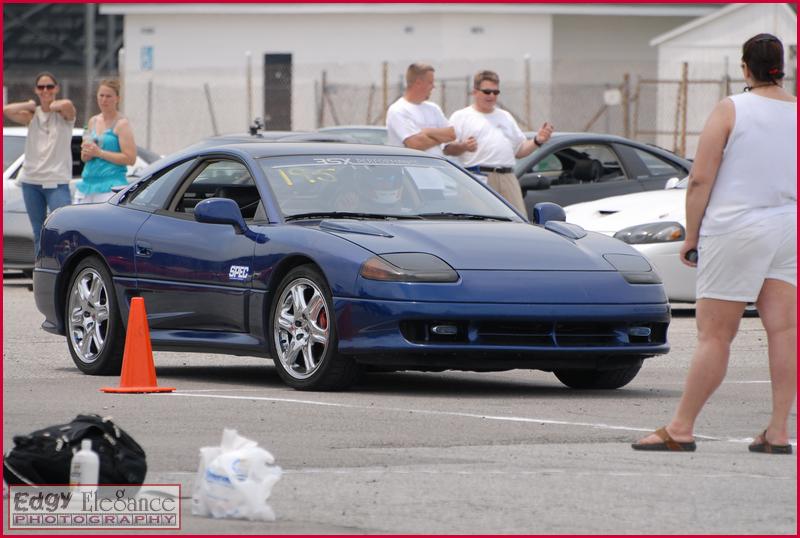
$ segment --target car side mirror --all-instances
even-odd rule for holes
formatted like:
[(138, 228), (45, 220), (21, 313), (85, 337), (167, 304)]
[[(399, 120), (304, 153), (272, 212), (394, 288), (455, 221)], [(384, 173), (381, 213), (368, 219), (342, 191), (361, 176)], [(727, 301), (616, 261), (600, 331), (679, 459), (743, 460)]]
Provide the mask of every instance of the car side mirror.
[(236, 234), (242, 234), (251, 239), (259, 243), (265, 243), (267, 239), (265, 235), (251, 231), (245, 222), (237, 203), (230, 199), (224, 198), (209, 198), (198, 203), (194, 209), (194, 216), (195, 220), (202, 223), (217, 224), (225, 224), (233, 226)]
[(535, 224), (544, 225), (549, 221), (557, 221), (566, 222), (566, 215), (564, 210), (560, 205), (550, 202), (542, 202), (535, 204), (533, 210), (533, 220)]
[(670, 177), (672, 178), (668, 179), (665, 185), (664, 189), (667, 190), (675, 188), (676, 185), (680, 182), (680, 178), (676, 177)]
[(535, 173), (529, 173), (523, 175), (519, 180), (521, 189), (523, 193), (523, 197), (529, 190), (545, 190), (550, 188), (550, 182), (548, 178), (539, 175)]

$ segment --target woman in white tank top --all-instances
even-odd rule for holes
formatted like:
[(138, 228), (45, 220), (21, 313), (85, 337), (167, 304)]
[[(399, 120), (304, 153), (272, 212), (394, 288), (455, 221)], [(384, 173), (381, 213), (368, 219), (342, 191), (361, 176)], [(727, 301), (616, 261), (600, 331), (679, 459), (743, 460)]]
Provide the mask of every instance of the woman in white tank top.
[(681, 400), (669, 424), (634, 444), (633, 449), (652, 450), (694, 451), (694, 424), (705, 403), (723, 380), (728, 365), (730, 345), (737, 332), (742, 314), (747, 302), (755, 302), (768, 337), (768, 350), (772, 392), (772, 414), (770, 422), (748, 448), (752, 452), (791, 454), (792, 446), (789, 442), (788, 419), (796, 395), (796, 315), (797, 121), (796, 98), (783, 89), (783, 45), (774, 35), (758, 34), (743, 45), (742, 67), (747, 86), (744, 93), (722, 100), (710, 115), (701, 135), (689, 182), (686, 199), (686, 237), (681, 250), (681, 259), (685, 265), (698, 267), (696, 317), (698, 340)]

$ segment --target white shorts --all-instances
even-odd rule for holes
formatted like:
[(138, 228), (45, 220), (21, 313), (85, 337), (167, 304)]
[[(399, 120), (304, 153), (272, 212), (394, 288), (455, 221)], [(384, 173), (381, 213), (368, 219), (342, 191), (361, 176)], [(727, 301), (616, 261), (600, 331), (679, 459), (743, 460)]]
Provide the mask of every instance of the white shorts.
[(796, 251), (797, 219), (796, 212), (771, 217), (751, 226), (721, 235), (701, 236), (698, 245), (698, 260), (696, 290), (696, 297), (742, 302), (756, 302), (765, 279), (776, 279), (797, 286), (797, 255)]

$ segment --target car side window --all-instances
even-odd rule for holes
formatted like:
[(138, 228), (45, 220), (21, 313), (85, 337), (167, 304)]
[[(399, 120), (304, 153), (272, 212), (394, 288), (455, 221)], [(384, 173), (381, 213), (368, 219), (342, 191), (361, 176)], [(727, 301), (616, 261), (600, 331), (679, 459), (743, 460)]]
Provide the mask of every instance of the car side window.
[(533, 172), (537, 173), (554, 172), (563, 172), (563, 167), (561, 161), (553, 154), (552, 154), (545, 157), (540, 161), (533, 167)]
[(179, 191), (170, 207), (172, 212), (192, 215), (196, 205), (207, 198), (227, 198), (236, 202), (244, 218), (250, 220), (254, 218), (260, 202), (260, 196), (252, 176), (245, 165), (237, 161), (222, 159), (210, 161), (200, 170), (198, 174)]
[(557, 182), (563, 184), (588, 183), (597, 183), (626, 180), (627, 178), (623, 167), (616, 153), (608, 146), (604, 144), (581, 144), (562, 149), (556, 154), (565, 167)]
[(123, 203), (128, 206), (152, 211), (164, 208), (170, 195), (174, 190), (179, 181), (180, 181), (196, 161), (189, 160), (178, 164), (144, 181), (129, 194)]
[(687, 173), (682, 168), (669, 162), (666, 160), (647, 151), (636, 148), (632, 148), (636, 154), (643, 162), (651, 176), (657, 176), (682, 177)]

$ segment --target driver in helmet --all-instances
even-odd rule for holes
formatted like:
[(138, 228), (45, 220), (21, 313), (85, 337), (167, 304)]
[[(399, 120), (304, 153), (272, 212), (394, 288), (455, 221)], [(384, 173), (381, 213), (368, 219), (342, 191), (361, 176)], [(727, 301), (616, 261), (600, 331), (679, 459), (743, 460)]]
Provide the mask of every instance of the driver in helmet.
[(356, 182), (341, 190), (334, 199), (335, 210), (342, 211), (381, 212), (393, 212), (401, 209), (401, 201), (403, 197), (403, 177), (402, 169), (392, 166), (369, 166), (359, 171)]
[(399, 206), (403, 192), (403, 174), (400, 168), (392, 166), (376, 166), (371, 168), (370, 172), (366, 180), (366, 192), (370, 201), (380, 206)]

